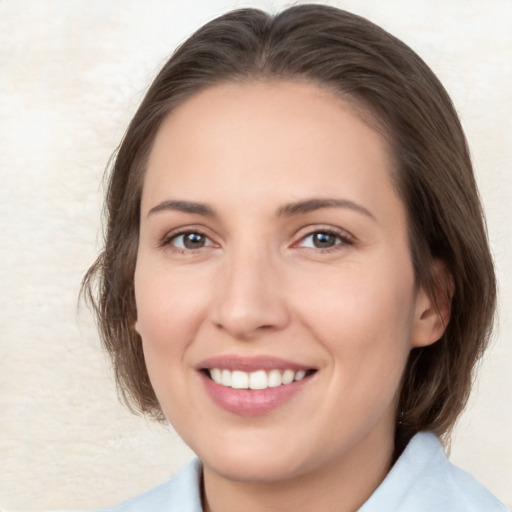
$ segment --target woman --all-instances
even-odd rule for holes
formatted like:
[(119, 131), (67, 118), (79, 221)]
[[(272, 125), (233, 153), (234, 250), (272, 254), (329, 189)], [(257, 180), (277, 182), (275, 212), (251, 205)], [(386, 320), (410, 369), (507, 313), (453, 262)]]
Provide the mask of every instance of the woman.
[[(168, 483), (120, 506), (117, 510), (215, 511), (302, 510), (350, 511), (505, 510), (478, 482), (446, 461), (439, 439), (446, 439), (468, 398), (474, 365), (485, 348), (491, 328), (495, 302), (495, 276), (466, 142), (456, 114), (444, 88), (420, 58), (400, 41), (364, 19), (331, 7), (303, 4), (271, 17), (258, 10), (233, 11), (207, 24), (182, 45), (159, 73), (134, 117), (116, 156), (107, 196), (108, 223), (104, 250), (85, 278), (85, 288), (96, 307), (103, 340), (112, 357), (120, 389), (131, 406), (158, 419), (167, 419), (199, 457)], [(98, 298), (91, 292), (98, 282)]]

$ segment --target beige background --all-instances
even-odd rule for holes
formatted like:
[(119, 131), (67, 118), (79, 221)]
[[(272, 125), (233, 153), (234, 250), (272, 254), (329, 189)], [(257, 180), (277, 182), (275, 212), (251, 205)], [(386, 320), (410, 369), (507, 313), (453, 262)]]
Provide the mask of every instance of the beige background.
[[(108, 157), (117, 144), (149, 81), (175, 46), (202, 23), (228, 9), (249, 3), (224, 0), (0, 0), (0, 232), (1, 236), (0, 301), (0, 505), (10, 510), (48, 510), (62, 508), (91, 508), (112, 505), (168, 478), (191, 454), (172, 431), (131, 415), (117, 403), (113, 383), (89, 313), (83, 308), (77, 314), (76, 303), (80, 279), (97, 252), (100, 236), (101, 178)], [(512, 0), (342, 0), (329, 2), (367, 16), (405, 40), (432, 66), (451, 93), (468, 133), (485, 208), (501, 286), (499, 329), (491, 350), (485, 358), (470, 405), (454, 435), (452, 459), (475, 475), (512, 508), (512, 413), (509, 394), (512, 387), (512, 301), (510, 201), (512, 186)], [(251, 1), (252, 6), (277, 9), (289, 1)]]

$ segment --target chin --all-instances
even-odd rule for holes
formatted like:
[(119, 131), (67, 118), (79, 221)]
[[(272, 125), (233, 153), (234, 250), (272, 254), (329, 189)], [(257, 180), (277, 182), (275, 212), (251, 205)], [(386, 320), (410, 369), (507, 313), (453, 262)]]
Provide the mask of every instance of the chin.
[(271, 439), (256, 432), (252, 436), (250, 432), (235, 432), (231, 435), (227, 434), (226, 438), (222, 439), (217, 438), (214, 443), (203, 446), (192, 445), (190, 446), (205, 466), (220, 476), (235, 481), (239, 481), (269, 483), (288, 478), (292, 478), (308, 471), (307, 457), (305, 457), (305, 451), (297, 447), (302, 445), (288, 436), (288, 444), (278, 436)]
[(254, 454), (250, 457), (233, 454), (231, 457), (228, 453), (221, 457), (212, 458), (213, 464), (209, 464), (208, 458), (202, 460), (204, 465), (223, 478), (235, 481), (267, 484), (300, 476), (308, 472), (308, 469), (304, 463), (305, 461), (292, 460), (288, 457), (276, 457), (275, 454), (265, 456), (260, 453)]

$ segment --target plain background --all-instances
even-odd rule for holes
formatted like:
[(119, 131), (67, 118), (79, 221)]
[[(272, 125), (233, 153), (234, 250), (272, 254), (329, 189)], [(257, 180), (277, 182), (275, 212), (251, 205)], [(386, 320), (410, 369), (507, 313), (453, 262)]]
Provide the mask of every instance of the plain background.
[[(81, 279), (101, 244), (102, 172), (150, 81), (176, 45), (206, 21), (232, 8), (251, 5), (274, 11), (291, 3), (279, 0), (244, 2), (221, 0), (0, 0), (0, 388), (0, 506), (12, 510), (37, 510), (94, 508), (115, 504), (168, 478), (192, 455), (170, 429), (133, 416), (118, 403), (109, 366), (101, 350), (90, 313), (84, 307), (77, 313), (77, 296)], [(410, 44), (439, 75), (457, 106), (469, 139), (485, 209), (500, 283), (499, 326), (491, 349), (485, 356), (470, 404), (456, 429), (450, 458), (473, 474), (512, 508), (512, 414), (509, 395), (512, 388), (512, 299), (510, 203), (512, 188), (512, 0), (342, 0), (327, 2), (370, 18)]]

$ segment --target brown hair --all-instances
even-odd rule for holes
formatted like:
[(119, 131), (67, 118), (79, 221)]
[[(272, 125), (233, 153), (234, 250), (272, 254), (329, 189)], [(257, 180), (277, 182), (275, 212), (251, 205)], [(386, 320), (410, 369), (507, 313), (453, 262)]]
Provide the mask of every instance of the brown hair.
[(306, 80), (326, 87), (369, 112), (391, 144), (396, 162), (396, 185), (408, 213), (411, 251), (417, 282), (435, 298), (441, 293), (450, 293), (434, 272), (433, 261), (440, 260), (454, 279), (450, 320), (442, 339), (429, 347), (412, 349), (403, 377), (397, 421), (409, 434), (427, 429), (441, 435), (448, 433), (465, 405), (471, 386), (474, 366), (486, 346), (491, 330), (495, 304), (495, 277), (481, 208), (466, 142), (458, 117), (444, 88), (426, 64), (405, 44), (366, 19), (332, 7), (317, 5), (298, 5), (273, 16), (258, 10), (244, 9), (231, 12), (208, 23), (193, 35), (174, 53), (153, 82), (129, 126), (117, 153), (111, 172), (106, 199), (106, 228), (104, 249), (84, 278), (83, 290), (95, 308), (102, 340), (112, 358), (119, 390), (127, 403), (137, 410), (162, 418), (162, 412), (150, 383), (139, 337), (133, 327), (136, 316), (134, 293), (134, 273), (138, 244), (140, 204), (146, 160), (161, 121), (179, 104), (196, 92), (219, 82), (281, 79)]

